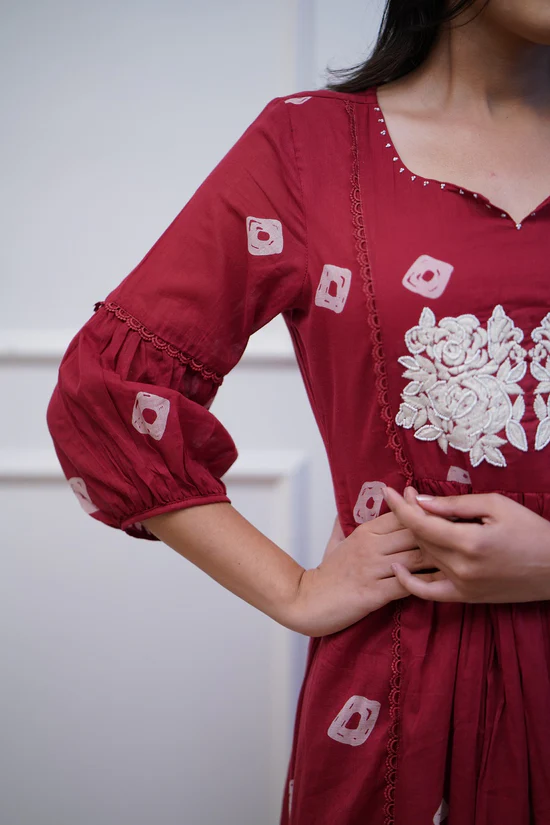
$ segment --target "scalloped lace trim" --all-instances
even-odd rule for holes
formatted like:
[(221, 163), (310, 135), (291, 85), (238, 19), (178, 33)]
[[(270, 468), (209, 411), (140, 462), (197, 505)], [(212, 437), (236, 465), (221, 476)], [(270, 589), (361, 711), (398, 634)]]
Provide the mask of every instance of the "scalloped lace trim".
[[(414, 477), (412, 464), (406, 457), (390, 407), (388, 396), (388, 382), (382, 342), (381, 329), (377, 311), (374, 287), (369, 261), (360, 185), (358, 140), (354, 104), (347, 100), (345, 104), (349, 119), (353, 159), (351, 178), (351, 207), (355, 241), (364, 294), (366, 298), (368, 319), (370, 324), (377, 395), (382, 418), (385, 423), (388, 442), (394, 453), (398, 465), (406, 480), (406, 484), (411, 484)], [(399, 740), (399, 701), (401, 681), (401, 604), (396, 602), (393, 616), (392, 647), (392, 674), (390, 680), (389, 702), (390, 722), (388, 738), (385, 778), (385, 786), (384, 825), (395, 825), (395, 795)]]
[(386, 785), (384, 792), (385, 799), (384, 810), (384, 825), (394, 825), (395, 819), (395, 793), (398, 758), (399, 736), (399, 703), (401, 684), (401, 605), (397, 601), (394, 613), (394, 624), (392, 634), (392, 674), (390, 680), (389, 705), (390, 722), (388, 740), (385, 777)]
[(195, 359), (190, 355), (183, 352), (148, 329), (139, 321), (122, 307), (113, 301), (104, 302), (99, 300), (94, 306), (94, 313), (101, 307), (112, 313), (120, 320), (126, 323), (130, 328), (138, 333), (142, 339), (152, 344), (157, 349), (176, 359), (183, 365), (189, 367), (206, 379), (218, 385), (222, 384), (224, 376)]
[(353, 104), (347, 100), (345, 104), (349, 118), (352, 144), (353, 161), (351, 179), (351, 208), (357, 254), (367, 306), (370, 325), (377, 393), (382, 418), (385, 423), (388, 442), (394, 453), (398, 464), (408, 484), (412, 482), (414, 475), (412, 465), (405, 455), (389, 405), (387, 372), (384, 357), (380, 324), (377, 312), (373, 281), (371, 273), (364, 224), (364, 220), (360, 185), (357, 128)]

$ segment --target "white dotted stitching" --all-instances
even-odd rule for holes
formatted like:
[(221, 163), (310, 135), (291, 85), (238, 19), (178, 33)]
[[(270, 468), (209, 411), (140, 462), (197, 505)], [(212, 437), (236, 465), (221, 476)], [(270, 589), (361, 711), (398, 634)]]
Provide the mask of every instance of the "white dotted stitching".
[[(402, 165), (399, 169), (399, 173), (401, 174), (408, 170)], [(446, 188), (447, 184), (441, 181), (440, 185), (441, 191)], [(418, 176), (412, 173), (410, 177), (411, 181), (415, 181)], [(388, 134), (386, 128), (380, 131), (381, 135), (385, 136)], [(424, 179), (423, 184), (424, 187), (429, 185), (430, 180)], [(392, 148), (392, 142), (387, 142), (384, 148)], [(395, 156), (392, 158), (393, 162), (397, 162), (400, 160), (399, 156)], [(382, 117), (378, 118), (379, 123), (385, 124), (385, 119)], [(462, 196), (466, 194), (464, 189), (459, 189), (459, 194)], [(522, 228), (522, 223), (516, 223), (516, 227), (518, 230)], [(492, 204), (488, 203), (486, 205), (486, 209), (493, 209)], [(479, 193), (471, 193), (475, 199), (479, 198)], [(381, 112), (380, 106), (374, 107), (374, 111)], [(508, 217), (507, 213), (502, 212), (501, 217), (506, 218)], [(534, 217), (537, 213), (533, 212), (530, 216)]]

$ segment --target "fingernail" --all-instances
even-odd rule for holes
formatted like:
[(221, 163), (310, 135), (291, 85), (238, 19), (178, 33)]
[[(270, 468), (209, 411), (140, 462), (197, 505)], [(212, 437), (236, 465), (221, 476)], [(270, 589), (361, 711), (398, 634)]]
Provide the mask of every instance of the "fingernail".
[(384, 499), (387, 500), (388, 496), (388, 492), (391, 491), (391, 488), (386, 485), (386, 486), (383, 487), (381, 491)]
[(392, 563), (391, 566), (391, 568), (394, 574), (398, 574), (397, 573), (399, 569), (398, 564), (394, 563)]
[(416, 497), (417, 501), (429, 501), (434, 500), (435, 496), (425, 495), (417, 495)]

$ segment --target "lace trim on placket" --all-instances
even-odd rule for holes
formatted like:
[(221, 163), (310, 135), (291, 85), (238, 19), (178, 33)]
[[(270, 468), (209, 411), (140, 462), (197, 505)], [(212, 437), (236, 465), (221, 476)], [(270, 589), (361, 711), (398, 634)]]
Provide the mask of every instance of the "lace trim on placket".
[[(358, 139), (354, 104), (350, 101), (346, 101), (346, 110), (349, 118), (353, 158), (351, 179), (351, 209), (357, 255), (366, 302), (371, 333), (377, 397), (385, 426), (389, 445), (393, 451), (398, 465), (408, 485), (413, 481), (413, 468), (403, 449), (390, 408), (388, 397), (388, 379), (383, 349), (381, 329), (377, 311), (374, 285), (369, 261), (360, 184)], [(401, 680), (401, 603), (396, 601), (393, 616), (392, 645), (392, 659), (389, 698), (390, 723), (388, 735), (385, 781), (384, 825), (395, 825), (395, 795), (399, 739), (399, 703)]]
[(363, 289), (366, 299), (370, 325), (377, 393), (382, 417), (386, 427), (388, 442), (394, 453), (400, 469), (408, 484), (413, 480), (413, 468), (404, 451), (389, 407), (387, 373), (383, 350), (381, 330), (377, 312), (374, 285), (370, 269), (360, 186), (358, 141), (354, 107), (350, 101), (346, 101), (346, 108), (349, 118), (352, 142), (353, 164), (351, 179), (352, 188), (351, 192), (352, 214), (358, 261), (362, 280)]
[(164, 351), (168, 355), (198, 373), (205, 379), (221, 386), (224, 376), (210, 368), (190, 355), (183, 352), (150, 330), (122, 307), (113, 301), (106, 302), (98, 301), (94, 306), (94, 313), (101, 307), (112, 313), (120, 320), (126, 323), (130, 328), (138, 333), (142, 339), (152, 344), (157, 350)]
[(389, 728), (386, 763), (385, 784), (384, 825), (394, 825), (395, 819), (395, 797), (399, 741), (399, 712), (401, 680), (401, 603), (397, 602), (394, 610), (392, 638), (392, 658), (389, 699), (390, 724)]

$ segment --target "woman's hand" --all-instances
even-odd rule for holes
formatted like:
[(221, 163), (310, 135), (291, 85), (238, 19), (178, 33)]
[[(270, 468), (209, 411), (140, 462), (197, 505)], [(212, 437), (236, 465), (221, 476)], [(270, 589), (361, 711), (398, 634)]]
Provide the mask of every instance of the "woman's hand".
[(407, 597), (410, 593), (396, 578), (391, 568), (392, 561), (397, 561), (408, 571), (417, 571), (432, 567), (417, 546), (417, 541), (409, 529), (404, 528), (392, 512), (359, 526), (345, 539), (339, 523), (336, 519), (321, 565), (304, 573), (286, 625), (307, 636), (321, 636), (337, 632), (353, 624), (391, 601)]
[(385, 489), (385, 499), (401, 524), (411, 530), (424, 554), (432, 559), (439, 571), (421, 582), (398, 563), (394, 570), (399, 582), (411, 594), (427, 600), (447, 602), (492, 603), (526, 602), (550, 599), (550, 523), (527, 508), (500, 494), (477, 494), (449, 497), (418, 496), (413, 488), (407, 488), (403, 497), (390, 487)]
[(346, 539), (340, 524), (338, 515), (337, 515), (334, 522), (332, 531), (323, 556), (323, 561), (327, 559), (341, 542)]

